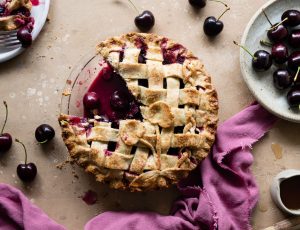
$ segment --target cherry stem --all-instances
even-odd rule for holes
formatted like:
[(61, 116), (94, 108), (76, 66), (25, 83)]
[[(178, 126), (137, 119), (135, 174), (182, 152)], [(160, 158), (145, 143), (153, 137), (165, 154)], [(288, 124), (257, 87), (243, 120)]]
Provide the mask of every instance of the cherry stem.
[(267, 20), (271, 26), (272, 28), (273, 25), (265, 11), (265, 9), (262, 10), (262, 11)]
[(25, 145), (24, 146), (23, 142), (19, 141), (21, 140), (15, 139), (16, 142), (21, 144), (23, 146), (25, 153), (25, 164), (27, 164), (27, 151)]
[(251, 55), (253, 59), (257, 59), (246, 47), (241, 45), (235, 41), (233, 41), (233, 43), (241, 48), (245, 51), (250, 55)]
[(263, 45), (270, 47), (274, 46), (273, 45), (273, 44), (269, 42), (264, 40), (260, 40), (260, 44)]
[(224, 12), (218, 17), (217, 21), (219, 21), (222, 16), (228, 11), (230, 10), (229, 6), (228, 8), (226, 8)]
[(6, 114), (4, 123), (1, 131), (1, 136), (3, 134), (5, 126), (7, 122), (8, 114), (8, 109), (7, 102), (5, 101), (3, 101), (3, 103), (6, 109)]
[(300, 66), (299, 66), (296, 74), (294, 80), (294, 82), (296, 82), (298, 78), (300, 71)]
[(220, 0), (210, 0), (208, 1), (217, 2), (222, 4), (227, 8), (229, 8), (227, 4)]
[(138, 9), (132, 1), (133, 0), (128, 0), (133, 7), (139, 15), (139, 13), (140, 13)]
[(270, 31), (275, 29), (289, 19), (287, 18), (284, 19), (284, 20), (274, 26), (273, 26), (267, 31)]

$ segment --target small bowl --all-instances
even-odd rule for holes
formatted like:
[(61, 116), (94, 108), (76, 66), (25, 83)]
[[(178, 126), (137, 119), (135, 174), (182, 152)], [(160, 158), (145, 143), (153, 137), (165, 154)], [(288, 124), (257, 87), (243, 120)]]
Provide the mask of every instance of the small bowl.
[(73, 68), (71, 73), (66, 82), (63, 92), (61, 102), (61, 113), (78, 116), (84, 116), (84, 110), (82, 100), (84, 96), (91, 84), (98, 75), (102, 68), (100, 64), (103, 60), (101, 56), (97, 54), (92, 50), (88, 55), (84, 56), (74, 68)]
[(287, 170), (283, 171), (276, 176), (273, 180), (273, 182), (270, 188), (271, 195), (273, 200), (279, 208), (286, 212), (287, 213), (294, 215), (300, 215), (300, 209), (296, 210), (293, 210), (288, 208), (283, 204), (280, 193), (280, 185), (284, 180), (289, 179), (295, 176), (300, 176), (300, 170), (289, 169), (291, 170)]
[[(280, 91), (275, 88), (273, 82), (273, 73), (277, 68), (274, 66), (268, 71), (260, 73), (255, 72), (252, 68), (251, 61), (251, 56), (241, 49), (240, 60), (241, 71), (244, 79), (249, 89), (260, 104), (273, 114), (281, 118), (294, 122), (300, 123), (300, 109), (291, 109), (287, 101), (287, 90)], [(270, 51), (270, 48), (260, 46), (260, 40), (262, 39), (267, 40), (267, 33), (266, 31), (270, 26), (265, 16), (263, 15), (262, 11), (264, 8), (272, 23), (275, 23), (281, 21), (281, 16), (287, 9), (296, 9), (300, 10), (299, 0), (272, 0), (260, 8), (253, 17), (246, 28), (241, 43), (253, 52), (262, 49)]]

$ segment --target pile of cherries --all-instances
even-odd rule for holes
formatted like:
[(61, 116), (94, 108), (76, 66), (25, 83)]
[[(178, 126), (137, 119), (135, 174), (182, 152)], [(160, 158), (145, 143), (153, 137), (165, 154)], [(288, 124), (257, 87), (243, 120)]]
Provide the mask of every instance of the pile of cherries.
[[(27, 163), (27, 151), (25, 146), (23, 142), (22, 142), (17, 139), (15, 139), (16, 142), (21, 144), (23, 146), (25, 153), (25, 163), (23, 164), (19, 164), (17, 167), (17, 174), (20, 179), (24, 182), (32, 182), (35, 178), (37, 174), (37, 168), (35, 164), (33, 163)], [(5, 107), (6, 112), (5, 119), (0, 135), (0, 156), (6, 152), (11, 148), (12, 144), (12, 136), (8, 133), (4, 133), (4, 129), (6, 125), (8, 117), (8, 107), (6, 102), (4, 101), (3, 103)], [(55, 134), (55, 131), (50, 125), (44, 124), (38, 127), (35, 132), (35, 136), (38, 142), (42, 144), (47, 142), (54, 138)]]
[[(267, 36), (270, 41), (261, 41), (261, 45), (271, 46), (271, 53), (264, 50), (259, 50), (252, 54), (244, 47), (234, 42), (234, 43), (242, 48), (252, 56), (252, 66), (255, 71), (260, 72), (269, 70), (273, 63), (279, 68), (273, 73), (273, 81), (276, 88), (280, 90), (290, 89), (287, 95), (288, 104), (293, 108), (297, 107), (300, 108), (300, 29), (293, 28), (300, 25), (300, 12), (297, 10), (287, 10), (281, 17), (281, 22), (274, 24), (273, 25), (264, 11), (263, 12), (271, 26), (271, 27), (267, 32)], [(290, 46), (292, 52), (288, 51)]]

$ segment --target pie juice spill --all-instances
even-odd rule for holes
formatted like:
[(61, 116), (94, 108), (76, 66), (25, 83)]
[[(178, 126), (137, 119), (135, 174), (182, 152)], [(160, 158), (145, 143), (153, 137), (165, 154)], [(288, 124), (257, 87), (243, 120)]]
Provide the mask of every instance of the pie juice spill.
[(81, 197), (84, 202), (89, 205), (92, 205), (96, 203), (97, 201), (97, 193), (91, 190), (87, 190), (89, 191), (85, 192), (85, 194)]
[(39, 0), (31, 0), (32, 5), (34, 6), (38, 6), (40, 4)]
[(283, 180), (280, 184), (280, 195), (282, 202), (288, 209), (295, 210), (300, 210), (300, 195), (299, 197), (300, 191), (300, 176), (293, 176), (293, 177)]

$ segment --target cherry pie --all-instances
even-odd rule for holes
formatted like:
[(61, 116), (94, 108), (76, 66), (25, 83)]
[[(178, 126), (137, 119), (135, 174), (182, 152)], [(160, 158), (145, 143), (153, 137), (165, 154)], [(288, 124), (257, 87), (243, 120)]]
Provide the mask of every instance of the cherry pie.
[(97, 52), (104, 57), (105, 62), (101, 64), (103, 68), (84, 98), (85, 112), (84, 117), (61, 114), (59, 120), (62, 130), (62, 136), (72, 158), (87, 171), (95, 175), (97, 181), (109, 183), (110, 187), (117, 189), (127, 189), (131, 191), (143, 191), (169, 187), (188, 175), (190, 171), (196, 168), (197, 164), (207, 156), (214, 141), (218, 118), (218, 105), (217, 94), (211, 84), (211, 78), (206, 72), (202, 63), (189, 51), (185, 47), (166, 38), (152, 34), (131, 33), (118, 37), (114, 37), (100, 43), (97, 47)]
[(33, 19), (30, 17), (31, 13), (30, 13), (32, 6), (32, 4), (30, 0), (0, 0), (0, 30), (11, 31), (11, 30), (15, 30), (21, 27), (23, 27), (31, 23), (33, 24)]

